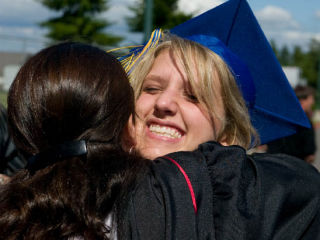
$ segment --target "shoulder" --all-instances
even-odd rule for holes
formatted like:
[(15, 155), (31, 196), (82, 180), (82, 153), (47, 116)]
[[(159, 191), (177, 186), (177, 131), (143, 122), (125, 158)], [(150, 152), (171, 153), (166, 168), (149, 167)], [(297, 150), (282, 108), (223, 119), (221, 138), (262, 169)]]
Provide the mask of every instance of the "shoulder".
[(297, 203), (306, 208), (312, 209), (312, 212), (316, 212), (319, 208), (320, 204), (320, 174), (313, 166), (297, 158), (283, 154), (255, 154), (247, 157), (253, 162), (256, 170), (256, 174), (259, 179), (260, 190), (263, 197), (267, 200), (277, 199), (279, 203), (285, 199), (287, 207), (297, 207)]
[(227, 163), (230, 167), (232, 166), (236, 168), (241, 168), (242, 175), (248, 171), (255, 172), (257, 178), (263, 177), (274, 178), (278, 181), (290, 182), (292, 179), (298, 180), (311, 181), (315, 183), (315, 185), (320, 186), (320, 174), (316, 168), (304, 161), (295, 157), (284, 154), (256, 153), (250, 155), (246, 154), (246, 150), (239, 146), (222, 146), (221, 144), (214, 142), (208, 142), (200, 145), (198, 151), (205, 157), (208, 167), (214, 166), (217, 167), (220, 165), (226, 166)]
[(276, 177), (281, 180), (286, 181), (310, 181), (314, 183), (318, 187), (320, 187), (320, 174), (317, 169), (308, 163), (299, 159), (295, 157), (284, 154), (255, 153), (257, 154), (248, 155), (248, 158), (253, 161), (259, 173), (263, 174), (267, 174), (271, 177)]
[[(199, 150), (205, 156), (212, 183), (215, 203), (214, 208), (217, 228), (223, 237), (220, 239), (226, 239), (226, 234), (231, 239), (274, 239), (276, 235), (282, 239), (301, 239), (302, 234), (310, 234), (315, 240), (320, 233), (318, 229), (320, 205), (320, 175), (316, 169), (310, 165), (296, 158), (282, 154), (261, 154), (247, 155), (245, 150), (238, 146), (223, 146), (218, 143), (213, 142), (209, 142), (204, 144), (200, 145)], [(242, 229), (243, 236), (237, 232), (237, 235), (231, 236), (232, 232), (228, 231), (230, 228), (222, 223), (227, 221), (233, 224), (234, 229)], [(314, 225), (318, 225), (311, 230), (310, 227)], [(289, 224), (282, 224), (285, 222)]]
[[(230, 179), (236, 179), (237, 184), (233, 184), (237, 186), (245, 184), (252, 185), (258, 195), (263, 198), (275, 198), (274, 193), (278, 195), (279, 199), (286, 196), (296, 200), (308, 201), (311, 199), (318, 199), (320, 205), (320, 173), (311, 165), (297, 158), (283, 154), (270, 154), (268, 153), (248, 155), (244, 149), (238, 146), (223, 146), (218, 143), (212, 142), (208, 142), (199, 146), (199, 151), (205, 156), (213, 184), (218, 181), (226, 184), (229, 184)], [(229, 179), (227, 183), (225, 179)]]
[(155, 172), (156, 175), (165, 175), (166, 178), (171, 176), (177, 180), (177, 173), (181, 173), (179, 175), (183, 181), (184, 178), (182, 173), (185, 173), (191, 177), (198, 177), (201, 173), (206, 171), (206, 162), (204, 156), (199, 152), (175, 152), (158, 158), (153, 161), (152, 168)]

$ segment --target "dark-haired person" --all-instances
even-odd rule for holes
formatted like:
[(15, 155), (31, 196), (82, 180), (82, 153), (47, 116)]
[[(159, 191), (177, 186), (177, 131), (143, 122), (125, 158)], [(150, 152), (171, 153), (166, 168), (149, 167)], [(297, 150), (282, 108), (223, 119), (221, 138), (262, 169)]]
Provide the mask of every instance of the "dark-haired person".
[(8, 99), (8, 115), (14, 141), (18, 148), (29, 155), (27, 168), (14, 175), (9, 183), (0, 187), (0, 239), (65, 239), (76, 237), (87, 239), (108, 239), (115, 232), (106, 227), (105, 220), (111, 221), (110, 213), (117, 214), (116, 200), (120, 198), (125, 188), (134, 183), (135, 169), (140, 167), (139, 162), (125, 154), (120, 145), (122, 133), (130, 115), (134, 112), (133, 92), (129, 84), (127, 77), (120, 64), (114, 57), (95, 47), (78, 43), (62, 43), (43, 50), (32, 57), (22, 66), (10, 89)]
[(310, 86), (297, 85), (294, 89), (296, 95), (299, 101), (302, 108), (306, 114), (310, 121), (311, 128), (306, 128), (300, 127), (295, 134), (282, 138), (276, 140), (268, 144), (268, 153), (284, 153), (301, 159), (309, 163), (313, 163), (315, 159), (316, 147), (315, 132), (310, 119), (312, 118), (312, 108), (314, 104), (315, 100), (314, 98), (315, 94), (315, 90)]

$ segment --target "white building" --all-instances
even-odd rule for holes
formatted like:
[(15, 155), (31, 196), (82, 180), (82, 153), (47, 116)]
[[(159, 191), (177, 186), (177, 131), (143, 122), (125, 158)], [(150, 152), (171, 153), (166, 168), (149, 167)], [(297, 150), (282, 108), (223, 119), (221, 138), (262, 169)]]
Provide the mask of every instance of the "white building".
[(299, 84), (300, 85), (306, 85), (307, 83), (307, 81), (301, 77), (301, 69), (299, 67), (293, 66), (285, 66), (284, 65), (283, 70), (290, 84), (293, 88)]
[(30, 54), (26, 53), (18, 53), (0, 52), (0, 89), (1, 91), (1, 87), (6, 91), (8, 90), (15, 76), (19, 69), (30, 56)]
[(2, 84), (3, 90), (8, 91), (13, 81), (21, 66), (22, 65), (6, 65), (5, 67), (4, 65), (3, 71)]

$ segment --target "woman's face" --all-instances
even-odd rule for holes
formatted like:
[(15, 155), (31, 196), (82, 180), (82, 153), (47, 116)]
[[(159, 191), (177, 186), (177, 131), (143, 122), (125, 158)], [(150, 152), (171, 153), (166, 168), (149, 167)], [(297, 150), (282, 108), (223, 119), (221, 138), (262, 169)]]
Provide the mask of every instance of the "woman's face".
[[(207, 141), (216, 139), (215, 133), (219, 127), (218, 120), (213, 122), (205, 108), (201, 106), (192, 94), (186, 75), (181, 65), (175, 60), (170, 51), (167, 49), (161, 52), (156, 58), (152, 67), (145, 79), (141, 90), (141, 94), (137, 100), (136, 105), (136, 111), (137, 115), (134, 130), (136, 138), (136, 149), (145, 157), (151, 159), (173, 152), (180, 151), (189, 151), (197, 149), (198, 145)], [(221, 105), (216, 107), (222, 109)]]

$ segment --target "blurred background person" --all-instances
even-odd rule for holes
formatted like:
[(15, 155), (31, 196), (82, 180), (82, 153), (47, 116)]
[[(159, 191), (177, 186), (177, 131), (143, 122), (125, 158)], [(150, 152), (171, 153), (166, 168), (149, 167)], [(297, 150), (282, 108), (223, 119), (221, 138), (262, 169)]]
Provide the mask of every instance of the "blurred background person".
[(315, 159), (316, 145), (315, 136), (315, 132), (311, 121), (312, 115), (312, 111), (315, 100), (315, 91), (312, 87), (308, 86), (297, 85), (294, 90), (302, 108), (308, 117), (310, 122), (311, 128), (306, 128), (302, 127), (298, 128), (297, 133), (283, 138), (278, 139), (269, 143), (267, 148), (269, 153), (283, 153), (297, 157), (309, 163), (313, 163)]

